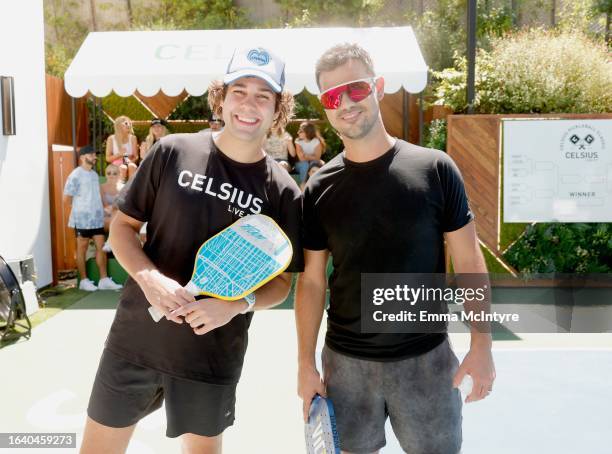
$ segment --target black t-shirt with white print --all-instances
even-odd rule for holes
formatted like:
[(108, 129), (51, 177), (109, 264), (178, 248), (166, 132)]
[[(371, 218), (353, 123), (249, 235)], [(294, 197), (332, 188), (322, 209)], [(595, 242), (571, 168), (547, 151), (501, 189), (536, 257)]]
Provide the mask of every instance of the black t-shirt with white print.
[[(275, 162), (267, 156), (257, 162), (247, 164), (233, 161), (214, 145), (211, 133), (169, 135), (161, 139), (149, 152), (132, 180), (118, 198), (118, 207), (124, 213), (140, 221), (147, 221), (147, 241), (142, 249), (163, 274), (185, 285), (191, 277), (194, 258), (202, 243), (245, 215), (262, 213), (274, 218), (291, 240), (294, 254), (287, 272), (303, 271), (303, 257), (300, 237), (301, 193), (293, 179)], [(126, 283), (106, 344), (108, 349), (130, 361), (174, 376), (217, 384), (235, 384), (239, 378), (248, 341), (247, 330), (254, 314), (238, 315), (227, 324), (204, 335), (196, 335), (187, 323), (179, 324), (163, 319), (156, 324), (147, 310), (150, 306), (138, 284), (131, 277)]]
[(352, 162), (342, 153), (328, 163), (310, 179), (305, 189), (303, 206), (304, 230), (304, 249), (317, 250), (328, 249), (332, 255), (334, 270), (329, 280), (330, 294), (330, 306), (328, 310), (326, 343), (331, 349), (350, 356), (379, 361), (391, 361), (422, 354), (434, 348), (445, 339), (446, 334), (400, 334), (392, 333), (370, 334), (361, 333), (361, 316), (360, 295), (361, 273), (445, 273), (444, 241), (443, 233), (459, 229), (473, 219), (460, 172), (450, 157), (441, 151), (427, 149), (397, 139), (395, 145), (379, 158), (363, 163)]

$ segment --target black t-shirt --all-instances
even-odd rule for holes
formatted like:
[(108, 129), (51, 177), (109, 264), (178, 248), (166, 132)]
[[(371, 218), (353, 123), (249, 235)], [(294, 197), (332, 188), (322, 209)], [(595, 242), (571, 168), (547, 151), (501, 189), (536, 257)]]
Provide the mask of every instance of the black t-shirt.
[(331, 252), (334, 269), (329, 281), (330, 293), (330, 306), (328, 310), (326, 343), (330, 348), (346, 355), (380, 361), (396, 360), (421, 354), (432, 349), (445, 339), (446, 334), (366, 334), (360, 332), (361, 303), (360, 294), (361, 273), (445, 273), (444, 241), (443, 233), (459, 229), (473, 219), (465, 192), (460, 172), (450, 157), (441, 151), (426, 149), (397, 139), (395, 145), (383, 155), (369, 162), (359, 163), (348, 160), (343, 153), (339, 154), (311, 178), (305, 190), (303, 206), (304, 230), (304, 248), (311, 250), (327, 249)]
[[(163, 138), (152, 147), (131, 182), (119, 196), (118, 207), (124, 213), (141, 221), (147, 221), (147, 241), (142, 249), (163, 274), (184, 285), (190, 280), (197, 251), (203, 242), (245, 215), (262, 213), (274, 218), (291, 240), (294, 253), (288, 272), (303, 271), (303, 256), (300, 238), (301, 193), (293, 178), (268, 156), (255, 163), (246, 164), (233, 161), (215, 146), (210, 133), (172, 135)], [(238, 315), (227, 324), (202, 336), (196, 335), (187, 323), (179, 324), (163, 319), (156, 324), (147, 310), (150, 306), (138, 284), (130, 278), (125, 285), (117, 312), (107, 340), (107, 348), (131, 361), (175, 376), (218, 384), (233, 384), (239, 380), (248, 341), (247, 333), (253, 314)]]

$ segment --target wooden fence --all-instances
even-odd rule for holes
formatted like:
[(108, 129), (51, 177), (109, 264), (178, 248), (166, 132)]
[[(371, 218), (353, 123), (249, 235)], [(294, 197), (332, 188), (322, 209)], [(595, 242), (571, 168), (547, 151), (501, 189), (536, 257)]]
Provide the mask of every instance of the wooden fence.
[[(49, 178), (53, 280), (53, 284), (57, 283), (59, 271), (72, 269), (76, 268), (75, 253), (76, 242), (73, 229), (67, 227), (68, 215), (67, 208), (63, 206), (63, 188), (68, 175), (76, 165), (76, 159), (74, 151), (67, 146), (72, 146), (71, 113), (71, 99), (64, 89), (64, 84), (62, 79), (46, 75), (46, 90)], [(83, 146), (89, 141), (87, 106), (84, 97), (76, 101), (77, 123), (77, 146)]]

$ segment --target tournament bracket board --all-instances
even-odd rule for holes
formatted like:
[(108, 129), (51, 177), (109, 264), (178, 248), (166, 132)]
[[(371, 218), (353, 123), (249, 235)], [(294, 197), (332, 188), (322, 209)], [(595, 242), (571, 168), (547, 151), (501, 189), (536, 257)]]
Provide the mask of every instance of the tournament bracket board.
[(504, 222), (612, 222), (612, 119), (502, 119), (503, 191)]

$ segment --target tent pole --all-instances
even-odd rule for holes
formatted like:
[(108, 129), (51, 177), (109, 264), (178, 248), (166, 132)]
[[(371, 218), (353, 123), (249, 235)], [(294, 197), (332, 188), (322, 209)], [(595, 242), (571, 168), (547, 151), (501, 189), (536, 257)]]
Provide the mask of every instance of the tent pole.
[(402, 116), (403, 122), (402, 120), (403, 130), (403, 137), (405, 141), (409, 141), (409, 93), (403, 88), (402, 95)]
[(477, 9), (476, 0), (468, 0), (467, 9), (467, 108), (468, 114), (472, 114), (474, 109), (475, 87), (475, 71), (476, 49), (476, 36), (477, 14)]
[(90, 97), (90, 99), (92, 99), (93, 104), (92, 113), (93, 119), (92, 117), (93, 129), (93, 137), (92, 141), (93, 147), (95, 152), (97, 152), (97, 124), (96, 111), (97, 103), (95, 95), (94, 97)]
[[(89, 141), (92, 143), (94, 148), (94, 152), (98, 153), (98, 142), (96, 139), (97, 135), (96, 126), (96, 98), (95, 96), (88, 98), (93, 101), (92, 117), (93, 129), (93, 139)], [(102, 170), (102, 165), (98, 159), (96, 163), (96, 165), (99, 166), (100, 173)]]
[(419, 138), (419, 145), (422, 146), (423, 144), (423, 119), (424, 121), (423, 114), (423, 92), (422, 90), (419, 94), (419, 110), (418, 114)]
[(97, 98), (98, 102), (96, 110), (98, 111), (98, 128), (100, 140), (100, 152), (103, 153), (103, 120), (103, 114), (104, 116), (102, 105), (102, 98)]
[(74, 153), (75, 161), (77, 161), (78, 163), (77, 156), (77, 150), (76, 127), (76, 105), (75, 98), (71, 96), (71, 120), (72, 138), (72, 142)]

